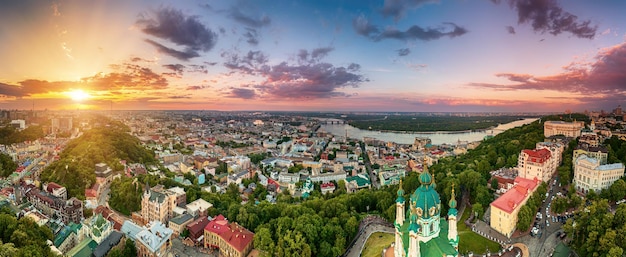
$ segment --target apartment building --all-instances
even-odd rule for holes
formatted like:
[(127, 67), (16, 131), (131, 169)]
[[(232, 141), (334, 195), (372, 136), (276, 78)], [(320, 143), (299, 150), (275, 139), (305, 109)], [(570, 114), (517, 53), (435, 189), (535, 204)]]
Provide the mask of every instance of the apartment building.
[(536, 150), (532, 150), (526, 149), (522, 150), (518, 158), (518, 176), (524, 178), (528, 179), (532, 179), (536, 178), (542, 181), (546, 182), (550, 180), (552, 176), (556, 171), (557, 167), (555, 159), (553, 159), (552, 154), (549, 149), (544, 148)]

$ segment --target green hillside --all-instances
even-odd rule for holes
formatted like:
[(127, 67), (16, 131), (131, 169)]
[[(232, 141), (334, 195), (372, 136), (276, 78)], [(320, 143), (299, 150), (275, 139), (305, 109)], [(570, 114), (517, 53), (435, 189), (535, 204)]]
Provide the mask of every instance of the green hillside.
[(54, 162), (43, 171), (41, 175), (41, 181), (52, 181), (60, 184), (66, 187), (70, 196), (75, 196), (80, 199), (84, 199), (84, 189), (92, 186), (96, 179), (95, 172), (95, 165), (98, 163), (105, 163), (115, 171), (123, 170), (120, 160), (125, 160), (130, 163), (136, 162), (145, 163), (155, 162), (154, 155), (142, 146), (137, 138), (127, 133), (128, 127), (118, 122), (107, 122), (99, 124), (94, 128), (85, 132), (82, 136), (69, 142), (61, 154), (60, 159)]

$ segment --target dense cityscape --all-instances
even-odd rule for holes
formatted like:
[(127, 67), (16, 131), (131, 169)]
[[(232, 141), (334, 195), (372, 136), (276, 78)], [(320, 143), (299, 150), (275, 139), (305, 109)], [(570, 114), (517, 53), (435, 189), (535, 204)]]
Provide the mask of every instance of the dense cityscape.
[[(548, 115), (530, 119), (524, 124), (474, 142), (457, 140), (435, 146), (428, 137), (416, 137), (411, 145), (369, 137), (355, 138), (347, 134), (331, 134), (324, 129), (334, 126), (350, 126), (349, 113), (297, 113), (177, 111), (3, 111), (2, 180), (3, 253), (33, 256), (322, 256), (394, 256), (394, 252), (446, 255), (540, 256), (575, 251), (586, 257), (593, 239), (601, 243), (593, 250), (606, 256), (620, 256), (623, 250), (618, 219), (608, 223), (601, 234), (590, 227), (597, 213), (617, 219), (625, 214), (626, 181), (623, 176), (626, 147), (625, 113), (618, 107), (611, 111)], [(30, 229), (44, 230), (31, 245), (20, 242), (20, 233), (30, 233)], [(26, 220), (32, 226), (27, 229), (20, 226)], [(479, 120), (490, 116), (474, 115)]]
[(545, 0), (247, 0), (225, 1), (185, 0), (123, 0), (89, 1), (57, 0), (0, 0), (0, 256), (147, 257), (227, 256), (232, 257), (338, 257), (553, 257), (626, 257), (626, 111), (621, 110), (626, 98), (626, 0)]

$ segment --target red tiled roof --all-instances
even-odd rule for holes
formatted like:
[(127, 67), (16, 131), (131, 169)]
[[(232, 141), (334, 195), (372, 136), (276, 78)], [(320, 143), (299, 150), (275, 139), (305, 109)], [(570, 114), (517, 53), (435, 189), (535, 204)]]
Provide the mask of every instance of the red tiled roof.
[(335, 187), (334, 183), (330, 182), (326, 182), (328, 183), (323, 183), (321, 184), (321, 188), (335, 188)]
[(85, 195), (86, 197), (95, 198), (97, 196), (97, 192), (95, 190), (91, 189), (85, 189)]
[(522, 152), (528, 155), (528, 161), (538, 163), (543, 163), (549, 159), (551, 158), (551, 154), (549, 150), (544, 148), (543, 149), (535, 150), (530, 150), (526, 149), (522, 150)]
[(206, 226), (209, 222), (209, 221), (206, 216), (203, 216), (188, 224), (187, 225), (187, 229), (189, 230), (190, 234), (194, 235), (202, 231)]
[(491, 203), (491, 207), (496, 207), (508, 213), (512, 213), (524, 200), (525, 198), (530, 196), (529, 193), (533, 191), (539, 185), (539, 180), (535, 179), (533, 180), (517, 177), (515, 180), (515, 184), (512, 190), (507, 191), (507, 192)]
[(243, 252), (246, 247), (253, 241), (254, 234), (245, 228), (235, 223), (229, 223), (221, 214), (206, 225), (205, 230), (216, 234), (222, 238), (222, 239), (240, 252)]

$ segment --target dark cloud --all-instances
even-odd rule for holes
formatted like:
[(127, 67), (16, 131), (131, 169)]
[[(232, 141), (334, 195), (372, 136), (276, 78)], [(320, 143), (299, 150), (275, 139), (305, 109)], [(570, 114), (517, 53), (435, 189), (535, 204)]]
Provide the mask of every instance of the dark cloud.
[[(567, 31), (576, 37), (594, 39), (598, 26), (592, 25), (590, 20), (579, 21), (577, 16), (563, 10), (556, 0), (508, 0), (511, 8), (517, 12), (519, 24), (531, 24), (535, 32), (539, 32), (543, 33), (547, 32), (553, 35), (557, 35)], [(496, 4), (500, 3), (500, 0), (491, 0)]]
[(224, 64), (224, 66), (232, 70), (239, 71), (248, 74), (252, 74), (261, 69), (262, 65), (264, 67), (268, 60), (268, 58), (265, 54), (260, 51), (250, 51), (245, 55), (241, 56), (235, 53), (230, 53), (226, 52), (222, 53), (222, 57), (226, 58), (227, 60)]
[(517, 82), (521, 82), (525, 83), (526, 82), (530, 82), (533, 77), (532, 75), (526, 74), (520, 74), (504, 73), (500, 73), (495, 75), (498, 77), (502, 77), (506, 78), (511, 81)]
[(327, 56), (328, 54), (329, 53), (335, 49), (331, 47), (323, 47), (321, 48), (316, 48), (311, 51), (311, 58), (317, 60), (318, 60)]
[(438, 0), (385, 0), (383, 7), (380, 12), (386, 17), (394, 17), (395, 20), (398, 20), (403, 17), (408, 10), (417, 8), (425, 4), (432, 3), (438, 3)]
[(208, 72), (207, 67), (204, 65), (188, 65), (189, 69), (187, 69), (187, 71), (192, 72), (202, 73), (207, 74)]
[(359, 16), (353, 20), (353, 27), (355, 30), (357, 34), (370, 38), (373, 38), (375, 34), (376, 35), (380, 33), (380, 30), (368, 20), (365, 16), (361, 15)]
[(511, 34), (516, 34), (516, 32), (514, 28), (515, 27), (509, 26), (507, 26), (505, 27), (508, 33)]
[(587, 94), (617, 94), (622, 95), (626, 90), (626, 73), (623, 71), (626, 66), (626, 42), (604, 50), (597, 54), (594, 62), (585, 64), (575, 63), (569, 65), (565, 67), (564, 72), (555, 75), (538, 77), (527, 74), (501, 73), (495, 76), (506, 78), (515, 84), (507, 85), (484, 83), (476, 83), (470, 84), (470, 86), (482, 88), (489, 88), (497, 90), (552, 90), (566, 92), (573, 92)]
[(200, 85), (196, 85), (194, 86), (189, 86), (184, 90), (192, 91), (199, 90), (207, 88), (211, 87), (210, 86)]
[(362, 82), (369, 81), (360, 74), (360, 65), (355, 63), (337, 67), (329, 63), (321, 62), (322, 58), (328, 55), (334, 49), (330, 47), (321, 47), (310, 51), (301, 50), (296, 54), (298, 64), (292, 64), (285, 62), (275, 65), (267, 65), (267, 57), (257, 52), (249, 52), (245, 58), (240, 57), (232, 58), (227, 67), (235, 71), (247, 74), (253, 74), (265, 78), (262, 82), (250, 85), (245, 85), (245, 88), (233, 88), (226, 96), (248, 99), (263, 97), (269, 99), (292, 99), (303, 100), (333, 97), (348, 97), (352, 95), (337, 90), (347, 87), (358, 87)]
[(161, 53), (169, 55), (175, 58), (183, 61), (187, 61), (191, 58), (198, 57), (200, 56), (198, 52), (190, 49), (188, 49), (185, 51), (180, 51), (170, 48), (167, 47), (161, 44), (149, 39), (145, 39), (145, 43), (146, 42), (156, 47), (157, 51)]
[(160, 8), (154, 12), (155, 17), (143, 17), (136, 22), (143, 32), (149, 35), (162, 39), (167, 40), (179, 46), (183, 46), (186, 50), (182, 51), (178, 50), (163, 45), (151, 40), (147, 41), (157, 48), (160, 52), (171, 55), (178, 59), (185, 60), (190, 58), (199, 56), (199, 51), (205, 52), (210, 50), (215, 46), (217, 39), (217, 34), (198, 21), (197, 16), (185, 16), (181, 11), (171, 8)]
[(14, 97), (23, 97), (29, 95), (29, 93), (27, 92), (21, 87), (17, 85), (13, 85), (2, 83), (0, 83), (0, 96), (2, 96), (7, 97), (5, 96)]
[(230, 92), (227, 95), (227, 97), (237, 98), (246, 99), (253, 99), (257, 97), (256, 92), (254, 89), (240, 88), (231, 88)]
[(264, 15), (258, 18), (253, 17), (245, 14), (240, 11), (240, 8), (234, 7), (230, 10), (229, 16), (235, 20), (236, 21), (249, 27), (258, 28), (270, 25), (271, 21), (271, 20), (268, 16)]
[(405, 31), (401, 31), (391, 27), (386, 29), (379, 35), (374, 40), (391, 39), (396, 39), (404, 41), (411, 40), (421, 40), (426, 41), (438, 39), (445, 36), (453, 38), (454, 37), (460, 36), (468, 32), (465, 28), (460, 27), (453, 23), (443, 23), (448, 26), (451, 30), (446, 29), (445, 27), (429, 28), (423, 28), (419, 26), (414, 25)]
[(123, 64), (121, 65), (111, 65), (115, 72), (104, 74), (105, 73), (100, 73), (94, 76), (81, 79), (81, 83), (86, 84), (86, 87), (92, 90), (134, 89), (141, 90), (165, 89), (168, 85), (168, 82), (166, 78), (156, 73), (149, 68), (133, 64)]
[(173, 71), (178, 73), (182, 73), (184, 71), (185, 67), (184, 65), (180, 64), (168, 64), (164, 65), (161, 65), (165, 68)]
[(410, 50), (409, 48), (404, 48), (396, 50), (398, 54), (398, 56), (405, 56), (409, 55), (411, 51)]
[(308, 50), (304, 49), (299, 50), (298, 55), (297, 53), (298, 62), (301, 63), (314, 63), (318, 62), (325, 57), (332, 51), (335, 49), (332, 47), (320, 47), (322, 48), (317, 48), (313, 49), (310, 53)]
[(248, 28), (246, 28), (246, 32), (243, 35), (245, 39), (246, 37), (246, 42), (254, 46), (258, 45), (259, 41), (259, 35), (256, 29)]
[(291, 65), (284, 62), (274, 66), (260, 75), (267, 77), (265, 82), (254, 87), (271, 98), (290, 99), (318, 99), (323, 98), (349, 96), (344, 93), (336, 90), (349, 86), (354, 87), (367, 80), (363, 76), (357, 73), (361, 67), (355, 63), (346, 67), (336, 67), (328, 63), (320, 63), (304, 65)]
[(453, 38), (464, 34), (468, 32), (468, 30), (453, 23), (449, 22), (443, 23), (443, 25), (438, 27), (432, 27), (424, 28), (417, 25), (414, 25), (405, 31), (399, 30), (393, 27), (388, 27), (382, 31), (370, 23), (367, 19), (362, 16), (359, 16), (353, 20), (353, 26), (357, 34), (367, 37), (374, 41), (379, 41), (385, 39), (395, 39), (404, 41), (419, 40), (427, 41), (447, 37)]
[(51, 81), (30, 79), (19, 82), (15, 85), (0, 83), (0, 95), (12, 97), (22, 97), (31, 96), (35, 94), (40, 94), (58, 92), (65, 92), (72, 89), (82, 88), (86, 90), (101, 91), (108, 91), (124, 89), (147, 90), (167, 88), (168, 82), (166, 78), (160, 74), (155, 73), (150, 69), (134, 64), (123, 64), (119, 65), (112, 65), (111, 67), (114, 71), (110, 73), (100, 73), (90, 77), (83, 78), (79, 81)]

